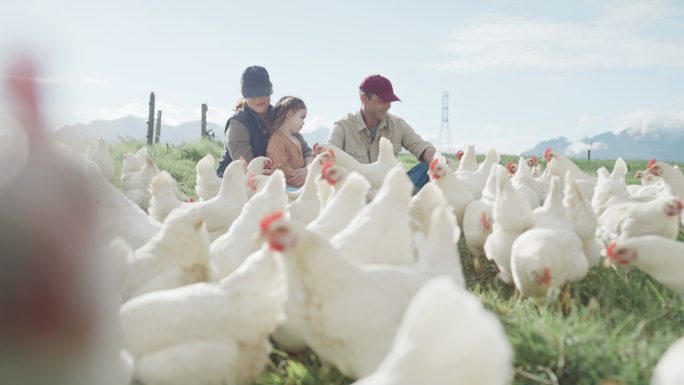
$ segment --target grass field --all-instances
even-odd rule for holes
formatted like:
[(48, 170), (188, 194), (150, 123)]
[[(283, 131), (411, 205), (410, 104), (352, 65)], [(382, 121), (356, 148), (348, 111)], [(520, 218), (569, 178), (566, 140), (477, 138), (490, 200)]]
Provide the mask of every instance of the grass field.
[[(477, 275), (472, 268), (472, 259), (462, 239), (460, 247), (468, 289), (479, 295), (486, 306), (498, 315), (515, 350), (515, 384), (629, 385), (648, 384), (654, 365), (669, 345), (684, 334), (684, 303), (680, 297), (639, 271), (633, 270), (621, 273), (600, 266), (592, 269), (584, 280), (572, 286), (570, 306), (564, 310), (557, 302), (544, 306), (539, 306), (528, 300), (514, 300), (512, 288), (496, 280), (494, 268), (490, 266), (484, 275)], [(340, 385), (353, 383), (332, 368), (323, 367), (312, 352), (305, 352), (293, 357), (276, 350), (269, 368), (255, 383), (261, 385), (331, 384)], [(169, 171), (184, 192), (194, 195), (195, 163), (209, 152), (218, 160), (222, 146), (215, 142), (206, 141), (181, 147), (151, 146), (149, 150), (160, 169)], [(144, 144), (136, 142), (124, 142), (111, 148), (117, 174), (121, 172), (121, 155), (126, 152), (133, 152)], [(579, 166), (592, 175), (600, 165), (612, 170), (614, 161), (578, 161)], [(630, 172), (646, 168), (646, 160), (628, 162)], [(401, 159), (405, 167), (410, 167), (416, 160), (410, 155), (402, 155)], [(502, 163), (518, 159), (512, 156), (502, 156)], [(637, 182), (630, 174), (629, 184)]]

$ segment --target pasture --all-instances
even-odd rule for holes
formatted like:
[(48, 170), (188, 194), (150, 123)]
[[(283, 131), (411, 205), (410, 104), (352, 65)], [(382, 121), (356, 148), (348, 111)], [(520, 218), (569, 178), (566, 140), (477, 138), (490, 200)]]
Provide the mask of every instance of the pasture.
[[(498, 315), (515, 350), (515, 384), (636, 385), (649, 383), (653, 367), (669, 345), (684, 334), (684, 303), (680, 297), (638, 270), (619, 271), (601, 266), (594, 267), (583, 280), (572, 285), (568, 305), (563, 307), (558, 300), (545, 306), (539, 306), (529, 300), (515, 298), (512, 288), (495, 279), (496, 270), (492, 264), (487, 263), (485, 274), (475, 274), (471, 256), (461, 238), (460, 249), (468, 289), (477, 294), (488, 308)], [(255, 382), (259, 385), (276, 385), (319, 384), (344, 385), (353, 382), (333, 369), (322, 365), (313, 352), (307, 351), (297, 355), (290, 355), (275, 349), (268, 370)], [(210, 140), (178, 147), (158, 145), (148, 148), (159, 169), (168, 171), (177, 181), (183, 192), (194, 196), (195, 163), (209, 152), (218, 160), (223, 146)], [(140, 142), (124, 142), (110, 147), (118, 181), (121, 170), (121, 157), (126, 152), (133, 152), (144, 145)], [(614, 161), (583, 161), (575, 162), (588, 173), (595, 175), (598, 167), (605, 166), (611, 171)], [(635, 183), (634, 170), (645, 168), (647, 161), (627, 161), (630, 170), (628, 183)], [(412, 155), (401, 155), (402, 163), (408, 168), (416, 162)], [(502, 156), (502, 164), (518, 160), (513, 156)], [(684, 240), (680, 232), (679, 241)]]

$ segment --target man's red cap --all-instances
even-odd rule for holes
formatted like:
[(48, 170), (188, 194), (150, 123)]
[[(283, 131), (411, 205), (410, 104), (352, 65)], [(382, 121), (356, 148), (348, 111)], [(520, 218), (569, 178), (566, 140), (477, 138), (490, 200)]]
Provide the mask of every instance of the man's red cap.
[(371, 93), (377, 95), (381, 100), (385, 102), (389, 102), (400, 101), (400, 99), (394, 94), (392, 85), (390, 81), (386, 78), (380, 75), (370, 75), (363, 80), (359, 87), (361, 91)]

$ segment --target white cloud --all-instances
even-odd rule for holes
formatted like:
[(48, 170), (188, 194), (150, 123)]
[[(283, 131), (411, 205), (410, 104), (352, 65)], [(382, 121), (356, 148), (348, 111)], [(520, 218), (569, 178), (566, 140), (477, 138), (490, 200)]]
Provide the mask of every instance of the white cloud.
[(575, 129), (574, 135), (575, 134), (579, 136), (589, 136), (594, 135), (601, 131), (605, 131), (605, 128), (601, 127), (601, 120), (599, 116), (588, 114), (583, 114), (580, 118)]
[(641, 109), (631, 113), (627, 116), (621, 119), (613, 132), (620, 132), (624, 130), (633, 135), (643, 135), (652, 134), (660, 132), (675, 132), (684, 133), (684, 111), (666, 111), (650, 109)]
[(599, 142), (587, 143), (580, 141), (571, 144), (564, 149), (564, 154), (569, 157), (574, 157), (581, 156), (585, 156), (591, 145), (592, 150), (608, 149), (607, 144), (603, 142)]
[(37, 77), (33, 79), (38, 83), (55, 84), (73, 84), (77, 83), (101, 86), (109, 86), (110, 84), (108, 81), (96, 78), (86, 77), (79, 78), (57, 77)]
[[(110, 82), (101, 79), (89, 77), (82, 77), (78, 78), (70, 77), (32, 77), (32, 80), (37, 83), (46, 84), (52, 84), (57, 85), (66, 84), (70, 85), (77, 84), (83, 84), (101, 86), (109, 86)], [(10, 77), (6, 75), (2, 77)]]
[(586, 22), (563, 22), (546, 18), (536, 18), (489, 15), (478, 18), (454, 29), (448, 39), (443, 45), (444, 50), (454, 55), (452, 60), (433, 66), (438, 69), (464, 72), (491, 70), (505, 68), (526, 68), (539, 69), (602, 68), (684, 67), (684, 37), (675, 35), (669, 40), (649, 33), (649, 26), (661, 26), (674, 19), (680, 11), (667, 3), (655, 1), (612, 3), (605, 5), (599, 18)]

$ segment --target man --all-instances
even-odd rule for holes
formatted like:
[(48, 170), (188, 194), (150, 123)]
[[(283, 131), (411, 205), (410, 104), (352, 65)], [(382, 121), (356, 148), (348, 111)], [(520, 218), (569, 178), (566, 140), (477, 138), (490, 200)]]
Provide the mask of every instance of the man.
[(403, 119), (388, 113), (392, 102), (401, 100), (394, 94), (391, 82), (386, 78), (380, 75), (372, 75), (365, 78), (359, 86), (359, 94), (362, 107), (357, 113), (351, 113), (335, 123), (326, 143), (333, 144), (351, 155), (358, 161), (362, 163), (369, 163), (377, 161), (379, 153), (379, 145), (380, 137), (385, 137), (393, 144), (395, 156), (404, 148), (416, 156), (420, 162), (408, 172), (409, 176), (418, 190), (429, 181), (427, 171), (436, 151), (434, 146), (420, 137)]

